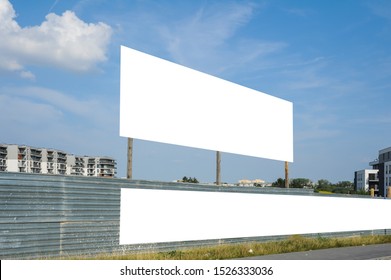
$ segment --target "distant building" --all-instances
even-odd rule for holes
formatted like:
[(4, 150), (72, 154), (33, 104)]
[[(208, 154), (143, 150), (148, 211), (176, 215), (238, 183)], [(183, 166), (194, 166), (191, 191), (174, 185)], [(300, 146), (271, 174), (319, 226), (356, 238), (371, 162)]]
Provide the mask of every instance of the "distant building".
[(266, 183), (265, 181), (260, 179), (251, 180), (245, 179), (243, 179), (238, 181), (238, 186), (252, 187), (255, 186), (262, 186), (262, 187), (266, 185)]
[(379, 193), (381, 196), (385, 196), (386, 194), (387, 187), (391, 186), (391, 147), (389, 147), (379, 151), (379, 154), (378, 159), (374, 161), (369, 163), (369, 164), (373, 166), (374, 169), (378, 169), (379, 170), (378, 174), (379, 180)]
[(365, 169), (363, 170), (355, 171), (354, 186), (355, 191), (369, 191), (370, 188), (373, 188), (377, 193), (378, 191), (378, 185), (379, 181), (378, 176), (378, 170), (376, 169)]
[[(379, 151), (379, 154), (377, 159), (369, 163), (370, 166), (372, 166), (373, 173), (377, 173), (377, 177), (370, 174), (369, 183), (369, 189), (372, 185), (375, 189), (375, 194), (383, 197), (387, 195), (387, 188), (391, 186), (391, 147), (388, 147)], [(356, 175), (355, 177), (355, 188), (356, 186)], [(356, 174), (358, 171), (354, 173)]]
[(116, 161), (110, 157), (104, 157), (76, 156), (59, 150), (44, 148), (37, 148), (23, 145), (7, 144), (0, 144), (0, 171), (44, 174), (63, 175), (82, 176), (105, 177), (116, 177)]
[(84, 157), (84, 161), (86, 165), (84, 176), (106, 177), (114, 177), (116, 173), (116, 162), (114, 159), (107, 157)]

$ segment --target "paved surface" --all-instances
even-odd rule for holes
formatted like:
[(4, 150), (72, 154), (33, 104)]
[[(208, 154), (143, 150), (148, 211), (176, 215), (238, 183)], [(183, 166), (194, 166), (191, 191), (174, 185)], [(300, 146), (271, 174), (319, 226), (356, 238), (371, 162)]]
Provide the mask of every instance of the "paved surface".
[(258, 256), (243, 258), (241, 259), (248, 260), (367, 260), (376, 259), (391, 260), (391, 244), (380, 244), (376, 245), (372, 245), (349, 247), (326, 249), (310, 251), (281, 254)]

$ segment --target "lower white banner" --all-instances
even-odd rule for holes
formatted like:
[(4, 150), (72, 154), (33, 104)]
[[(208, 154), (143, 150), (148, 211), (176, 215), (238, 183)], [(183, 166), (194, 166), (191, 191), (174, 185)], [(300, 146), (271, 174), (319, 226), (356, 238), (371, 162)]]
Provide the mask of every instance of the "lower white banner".
[(120, 244), (131, 244), (165, 242), (217, 239), (264, 236), (335, 232), (366, 230), (387, 229), (391, 228), (391, 220), (388, 216), (391, 211), (391, 200), (364, 198), (333, 197), (248, 193), (220, 192), (144, 189), (131, 189), (121, 188)]

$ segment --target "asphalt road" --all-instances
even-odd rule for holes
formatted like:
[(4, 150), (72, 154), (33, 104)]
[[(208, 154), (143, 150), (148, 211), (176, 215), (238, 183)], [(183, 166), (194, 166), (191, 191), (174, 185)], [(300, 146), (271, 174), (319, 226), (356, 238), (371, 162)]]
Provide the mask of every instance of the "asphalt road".
[(244, 260), (369, 260), (376, 259), (391, 260), (391, 244), (379, 244), (375, 245), (371, 245), (348, 247), (326, 249), (291, 253), (270, 255), (241, 258)]

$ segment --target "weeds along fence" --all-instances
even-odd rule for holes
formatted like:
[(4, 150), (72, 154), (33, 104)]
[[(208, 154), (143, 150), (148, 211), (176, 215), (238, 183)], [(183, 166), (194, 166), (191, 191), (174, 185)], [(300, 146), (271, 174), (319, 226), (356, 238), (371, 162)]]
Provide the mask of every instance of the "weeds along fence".
[[(311, 190), (294, 189), (221, 187), (198, 184), (173, 183), (135, 180), (66, 176), (0, 172), (0, 259), (22, 259), (53, 258), (104, 253), (123, 253), (137, 251), (166, 251), (186, 247), (212, 245), (237, 242), (279, 240), (287, 236), (277, 236), (196, 241), (130, 245), (119, 245), (120, 207), (120, 188), (139, 188), (177, 190), (216, 191), (263, 193), (279, 193), (305, 195), (314, 195)], [(375, 234), (389, 234), (390, 231), (373, 231), (326, 234), (321, 236), (330, 236)]]

